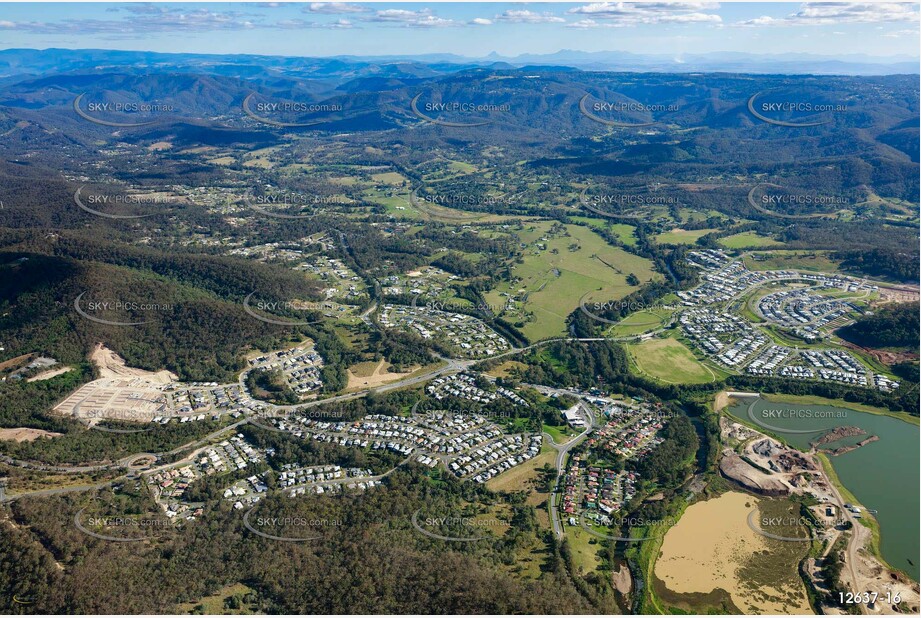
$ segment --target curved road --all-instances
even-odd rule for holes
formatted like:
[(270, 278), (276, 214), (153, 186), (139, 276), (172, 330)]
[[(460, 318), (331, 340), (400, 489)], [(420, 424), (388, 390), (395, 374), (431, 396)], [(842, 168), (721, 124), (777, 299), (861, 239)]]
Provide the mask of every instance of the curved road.
[(551, 447), (557, 450), (555, 465), (557, 473), (549, 500), (550, 516), (554, 534), (561, 539), (564, 535), (557, 503), (557, 498), (568, 452), (574, 447), (582, 443), (594, 429), (595, 419), (589, 407), (580, 399), (579, 404), (588, 419), (587, 428), (580, 434), (564, 444), (557, 444), (547, 432), (543, 434), (548, 440)]

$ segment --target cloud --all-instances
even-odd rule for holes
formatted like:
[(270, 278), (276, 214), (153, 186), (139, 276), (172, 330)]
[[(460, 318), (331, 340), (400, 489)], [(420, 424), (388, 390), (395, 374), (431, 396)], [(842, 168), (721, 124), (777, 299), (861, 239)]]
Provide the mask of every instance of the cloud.
[(601, 23), (589, 18), (567, 23), (567, 28), (581, 29), (608, 28), (615, 27), (614, 24), (606, 23)]
[(304, 9), (307, 12), (325, 14), (347, 14), (364, 13), (369, 12), (370, 8), (360, 5), (343, 2), (314, 2)]
[[(37, 21), (20, 22), (0, 21), (0, 28), (36, 34), (56, 35), (75, 34), (99, 35), (108, 38), (127, 38), (159, 33), (227, 31), (241, 31), (259, 28), (292, 30), (309, 29), (351, 29), (357, 27), (346, 18), (330, 22), (316, 22), (298, 19), (291, 19), (274, 22), (263, 22), (260, 15), (248, 14), (235, 11), (218, 12), (205, 8), (190, 10), (184, 7), (138, 3), (118, 8), (126, 14), (122, 19), (67, 19), (53, 22)], [(330, 3), (340, 7), (349, 6), (342, 3)]]
[(828, 3), (803, 3), (797, 12), (781, 18), (764, 16), (734, 24), (740, 26), (789, 26), (812, 25), (830, 25), (854, 23), (917, 22), (919, 18), (918, 5), (911, 3), (860, 3), (832, 2)]
[(258, 15), (233, 11), (217, 12), (204, 8), (190, 10), (184, 7), (139, 3), (118, 7), (117, 10), (128, 14), (121, 19), (65, 19), (58, 21), (35, 21), (5, 22), (7, 28), (33, 34), (50, 34), (101, 35), (110, 38), (130, 38), (129, 35), (140, 36), (153, 33), (174, 32), (203, 32), (227, 30), (248, 30), (257, 27)]
[(526, 23), (530, 24), (547, 23), (565, 23), (567, 20), (549, 13), (536, 13), (529, 10), (506, 10), (503, 14), (495, 16), (495, 20), (510, 23)]
[(214, 12), (204, 8), (192, 10), (177, 7), (155, 6), (148, 4), (137, 4), (123, 7), (124, 11), (131, 14), (123, 19), (69, 19), (53, 22), (30, 21), (26, 22), (7, 22), (6, 28), (36, 34), (93, 34), (119, 36), (169, 32), (195, 32), (241, 30), (253, 29), (258, 25), (251, 20), (252, 16), (234, 11), (222, 12)]
[(478, 25), (485, 26), (492, 25), (493, 21), (489, 19), (483, 18), (475, 18), (468, 22), (472, 25)]
[(916, 38), (920, 36), (919, 30), (904, 29), (881, 35), (887, 38), (893, 38), (912, 37)]
[(568, 14), (585, 15), (585, 19), (572, 23), (571, 27), (583, 28), (603, 27), (598, 20), (603, 20), (607, 26), (630, 26), (652, 24), (687, 23), (700, 23), (721, 24), (722, 20), (720, 16), (712, 12), (720, 8), (719, 2), (598, 2), (569, 9)]
[(430, 9), (426, 8), (418, 11), (407, 10), (403, 9), (389, 9), (376, 11), (373, 15), (361, 18), (367, 21), (372, 22), (397, 24), (405, 27), (422, 28), (431, 28), (462, 25), (453, 20), (441, 18), (432, 14)]
[(288, 20), (282, 20), (268, 26), (272, 28), (292, 30), (307, 29), (352, 29), (356, 27), (352, 22), (346, 19), (340, 19), (333, 22), (313, 22), (300, 19), (290, 19)]

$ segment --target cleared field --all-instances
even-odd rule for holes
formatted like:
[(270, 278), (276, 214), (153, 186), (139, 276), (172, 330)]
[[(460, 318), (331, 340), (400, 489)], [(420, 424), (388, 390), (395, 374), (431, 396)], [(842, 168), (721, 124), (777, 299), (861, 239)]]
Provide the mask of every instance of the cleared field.
[(601, 219), (586, 217), (573, 217), (573, 219), (600, 230), (608, 230), (614, 234), (620, 241), (629, 246), (635, 246), (637, 243), (637, 239), (634, 234), (636, 227), (628, 224), (614, 223)]
[(507, 492), (522, 491), (530, 492), (528, 503), (532, 504), (531, 497), (537, 496), (536, 504), (546, 498), (547, 494), (539, 494), (535, 490), (535, 483), (539, 477), (538, 470), (547, 464), (553, 466), (556, 451), (548, 445), (543, 444), (539, 455), (518, 466), (514, 467), (491, 479), (485, 484), (490, 491), (503, 491)]
[(209, 596), (201, 598), (198, 602), (192, 602), (181, 604), (179, 608), (180, 613), (193, 614), (198, 613), (214, 615), (250, 615), (263, 613), (251, 603), (243, 600), (249, 595), (256, 595), (255, 590), (241, 583), (237, 583), (225, 587)]
[(347, 369), (348, 384), (344, 392), (379, 386), (410, 377), (421, 370), (419, 366), (411, 367), (412, 371), (402, 373), (390, 372), (387, 368), (384, 360), (359, 363)]
[(576, 568), (583, 575), (593, 572), (600, 566), (600, 560), (597, 554), (602, 546), (597, 538), (590, 534), (580, 526), (574, 526), (564, 525), (565, 534), (571, 550), (573, 562)]
[(552, 426), (544, 424), (542, 427), (542, 431), (550, 435), (556, 444), (564, 444), (578, 434), (571, 428), (567, 426)]
[(29, 442), (42, 437), (57, 437), (63, 434), (32, 428), (0, 428), (0, 440), (10, 440), (18, 442)]
[(831, 260), (827, 257), (827, 252), (815, 251), (774, 250), (776, 251), (755, 252), (744, 258), (744, 265), (751, 270), (777, 270), (790, 269), (834, 273), (839, 271), (839, 263)]
[(660, 244), (686, 244), (690, 245), (695, 243), (700, 237), (718, 230), (712, 229), (688, 230), (677, 228), (668, 232), (657, 235), (653, 238)]
[(328, 178), (329, 181), (336, 184), (348, 186), (352, 186), (358, 184), (358, 179), (354, 177), (350, 176), (337, 176)]
[(512, 370), (517, 369), (525, 369), (527, 365), (518, 361), (511, 361), (506, 361), (486, 373), (491, 376), (495, 377), (508, 378)]
[(636, 344), (628, 344), (627, 347), (637, 367), (641, 372), (668, 383), (705, 383), (713, 381), (716, 376), (712, 371), (697, 360), (688, 348), (674, 338), (661, 339), (655, 338)]
[(374, 182), (384, 184), (396, 186), (402, 185), (406, 182), (406, 178), (398, 172), (386, 172), (373, 174), (371, 177)]
[(770, 238), (751, 231), (729, 236), (719, 239), (718, 243), (722, 246), (729, 249), (742, 249), (764, 247), (782, 246), (785, 244)]
[(612, 336), (619, 337), (638, 335), (658, 329), (666, 324), (674, 311), (666, 309), (650, 309), (633, 313), (629, 315), (617, 324), (612, 326), (607, 333)]
[(243, 167), (249, 168), (270, 169), (274, 166), (274, 163), (268, 159), (264, 158), (254, 158), (248, 160), (243, 163)]
[(449, 164), (449, 169), (454, 172), (471, 173), (477, 170), (476, 166), (466, 162), (452, 160)]
[[(632, 272), (642, 283), (662, 276), (654, 272), (652, 262), (606, 243), (602, 237), (590, 229), (581, 226), (567, 225), (563, 234), (550, 236), (551, 222), (540, 222), (532, 225), (519, 233), (522, 242), (526, 244), (522, 264), (512, 264), (513, 281), (501, 284), (485, 296), (488, 303), (495, 305), (504, 305), (508, 294), (521, 300), (527, 319), (520, 330), (533, 341), (564, 334), (566, 316), (577, 308), (582, 297), (589, 292), (600, 300), (621, 299), (638, 287), (627, 284), (626, 279)], [(522, 319), (522, 314), (506, 313), (504, 317), (514, 323)]]
[(65, 367), (47, 370), (27, 379), (27, 382), (44, 381), (71, 371), (72, 367), (65, 366)]

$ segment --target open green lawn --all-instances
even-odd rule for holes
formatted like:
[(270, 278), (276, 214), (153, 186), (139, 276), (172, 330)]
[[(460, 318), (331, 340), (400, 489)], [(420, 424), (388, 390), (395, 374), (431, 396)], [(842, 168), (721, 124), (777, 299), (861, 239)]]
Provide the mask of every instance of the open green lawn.
[(553, 426), (545, 424), (542, 427), (542, 431), (550, 435), (557, 444), (564, 444), (578, 434), (569, 426)]
[(742, 249), (764, 247), (782, 246), (785, 244), (770, 238), (751, 231), (728, 236), (718, 240), (720, 245), (729, 249)]
[(663, 309), (649, 309), (636, 312), (629, 315), (617, 324), (608, 329), (607, 334), (616, 337), (622, 337), (638, 335), (655, 330), (663, 326), (674, 312), (673, 310)]
[(669, 232), (659, 234), (654, 237), (657, 243), (664, 244), (686, 244), (690, 245), (695, 244), (698, 239), (705, 235), (718, 230), (713, 229), (685, 230), (679, 228), (675, 228)]
[[(532, 341), (562, 335), (565, 331), (565, 317), (578, 307), (581, 298), (590, 292), (590, 300), (604, 301), (622, 298), (637, 288), (626, 283), (626, 277), (633, 272), (642, 284), (653, 279), (660, 280), (662, 276), (655, 272), (651, 261), (610, 245), (591, 229), (575, 225), (566, 225), (567, 235), (551, 238), (547, 236), (551, 222), (538, 222), (530, 225), (519, 233), (521, 240), (528, 245), (523, 251), (523, 264), (513, 264), (512, 276), (521, 280), (502, 283), (485, 295), (487, 302), (494, 305), (505, 305), (505, 293), (527, 299), (522, 309), (531, 316), (521, 329)], [(503, 317), (514, 323), (522, 318), (522, 314), (506, 313)]]
[(637, 344), (628, 344), (627, 348), (640, 372), (644, 373), (668, 383), (707, 383), (716, 379), (716, 374), (710, 369), (697, 360), (689, 349), (676, 339), (670, 338), (664, 339), (654, 338)]

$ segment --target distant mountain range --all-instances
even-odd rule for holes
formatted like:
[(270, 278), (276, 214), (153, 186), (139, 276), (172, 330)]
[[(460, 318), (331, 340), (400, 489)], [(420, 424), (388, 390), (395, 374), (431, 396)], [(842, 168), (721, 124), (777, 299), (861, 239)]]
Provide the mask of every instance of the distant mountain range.
[(304, 57), (170, 53), (85, 49), (84, 50), (54, 49), (9, 49), (0, 51), (0, 79), (26, 74), (37, 75), (75, 71), (123, 69), (192, 69), (200, 73), (246, 77), (246, 72), (259, 73), (267, 70), (291, 76), (318, 78), (395, 77), (433, 77), (473, 68), (507, 69), (532, 66), (567, 67), (582, 70), (681, 73), (716, 72), (766, 74), (866, 75), (921, 74), (921, 60), (905, 56), (877, 57), (857, 54), (839, 57), (804, 54), (763, 55), (732, 52), (675, 55), (638, 54), (622, 51), (587, 52), (572, 50), (562, 50), (552, 54), (529, 54), (512, 57), (501, 56), (495, 53), (479, 58), (470, 58), (452, 54), (437, 54), (360, 57), (356, 56)]

